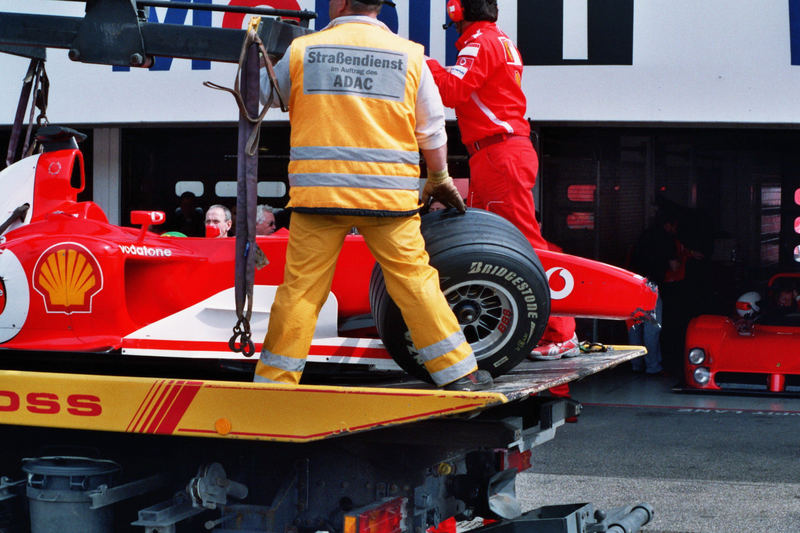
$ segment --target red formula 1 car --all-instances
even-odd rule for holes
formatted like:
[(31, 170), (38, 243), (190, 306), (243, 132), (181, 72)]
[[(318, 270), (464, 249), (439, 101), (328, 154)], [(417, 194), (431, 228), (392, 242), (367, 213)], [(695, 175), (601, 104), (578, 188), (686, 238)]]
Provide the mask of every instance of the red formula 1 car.
[[(148, 229), (164, 220), (163, 212), (131, 212), (132, 227), (113, 226), (96, 203), (76, 201), (84, 183), (83, 159), (71, 129), (49, 126), (38, 133), (45, 152), (19, 161), (0, 172), (0, 216), (5, 217), (0, 246), (0, 348), (31, 352), (107, 352), (132, 356), (161, 356), (175, 358), (244, 360), (243, 356), (230, 350), (228, 344), (236, 320), (234, 290), (234, 238), (222, 239), (160, 236)], [(504, 219), (485, 211), (470, 210), (463, 216), (448, 210), (424, 215), (423, 230), (432, 264), (439, 269), (442, 287), (482, 367), (499, 376), (522, 360), (542, 335), (549, 313), (615, 319), (646, 318), (655, 306), (656, 293), (644, 278), (621, 269), (578, 257), (541, 250), (535, 254), (521, 234)], [(331, 294), (320, 313), (309, 362), (365, 364), (383, 370), (402, 368), (421, 378), (426, 378), (399, 312), (385, 291), (382, 276), (360, 235), (347, 236), (340, 256)], [(257, 354), (265, 333), (272, 299), (282, 279), (288, 234), (281, 232), (255, 240), (270, 262), (256, 273), (251, 324)], [(363, 334), (370, 331), (379, 333), (372, 338)]]
[(713, 391), (739, 391), (779, 393), (800, 393), (800, 311), (797, 300), (800, 289), (800, 273), (781, 273), (769, 279), (765, 297), (761, 298), (758, 293), (746, 293), (737, 303), (737, 317), (702, 315), (692, 320), (687, 329), (685, 358), (685, 383), (689, 389)]

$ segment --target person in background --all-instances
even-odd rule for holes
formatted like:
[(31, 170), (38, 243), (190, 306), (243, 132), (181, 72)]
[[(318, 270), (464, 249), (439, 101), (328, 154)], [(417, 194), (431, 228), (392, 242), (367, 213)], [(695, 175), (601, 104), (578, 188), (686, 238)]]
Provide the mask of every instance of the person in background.
[[(530, 138), (530, 124), (525, 117), (527, 102), (521, 87), (523, 63), (519, 50), (506, 34), (497, 26), (498, 8), (496, 0), (452, 0), (447, 3), (448, 14), (460, 34), (456, 44), (459, 54), (455, 66), (446, 69), (433, 58), (427, 61), (445, 106), (455, 109), (462, 140), (469, 154), (470, 181), (467, 199), (469, 206), (487, 210), (502, 216), (514, 224), (525, 236), (535, 249), (550, 249), (549, 245), (541, 234), (532, 193), (538, 169), (538, 157)], [(541, 342), (531, 354), (532, 359), (553, 359), (580, 353), (573, 320), (554, 317), (549, 323)]]
[(800, 311), (800, 295), (795, 287), (782, 283), (781, 284), (770, 288), (767, 293), (768, 299), (765, 308), (764, 319), (764, 323), (769, 323), (775, 320), (779, 321)]
[(215, 204), (208, 209), (205, 216), (206, 236), (219, 238), (223, 237), (227, 237), (232, 225), (232, 218), (230, 209), (223, 205), (219, 204)]
[(186, 236), (192, 236), (199, 237), (203, 236), (205, 231), (204, 224), (204, 216), (203, 209), (196, 204), (196, 195), (189, 191), (185, 191), (181, 194), (179, 206), (175, 210), (167, 226), (171, 231), (178, 232)]
[(789, 288), (780, 290), (776, 298), (777, 305), (781, 312), (788, 313), (796, 312), (798, 309), (798, 293), (796, 290)]
[(643, 357), (631, 361), (634, 372), (643, 372), (649, 375), (659, 375), (664, 373), (661, 344), (661, 334), (663, 315), (663, 288), (668, 277), (679, 270), (681, 265), (677, 238), (678, 222), (677, 216), (660, 210), (656, 215), (652, 224), (642, 233), (633, 248), (630, 260), (630, 270), (644, 276), (659, 288), (659, 294), (656, 304), (655, 321), (646, 321), (630, 325), (628, 330), (629, 342), (634, 345), (644, 345), (648, 353)]
[[(428, 178), (422, 192), (423, 203), (432, 197), (463, 212), (465, 206), (448, 173), (444, 108), (425, 62), (423, 47), (396, 35), (377, 19), (383, 0), (331, 0), (329, 4), (330, 25), (318, 32), (296, 38), (274, 68), (279, 88), (288, 94), (291, 129), (291, 157), (289, 169), (291, 219), (283, 284), (278, 289), (271, 309), (268, 330), (254, 376), (254, 382), (296, 384), (301, 380), (320, 308), (328, 296), (339, 251), (347, 234), (356, 227), (385, 273), (387, 291), (400, 308), (425, 367), (435, 384), (449, 390), (482, 390), (492, 385), (491, 374), (478, 368), (474, 354), (440, 288), (437, 271), (430, 266), (420, 230), (419, 150), (427, 163)], [(262, 69), (262, 103), (277, 106), (266, 69)], [(371, 65), (360, 73), (345, 65)]]
[(271, 206), (259, 204), (256, 210), (256, 235), (270, 235), (276, 231), (276, 222), (275, 215)]

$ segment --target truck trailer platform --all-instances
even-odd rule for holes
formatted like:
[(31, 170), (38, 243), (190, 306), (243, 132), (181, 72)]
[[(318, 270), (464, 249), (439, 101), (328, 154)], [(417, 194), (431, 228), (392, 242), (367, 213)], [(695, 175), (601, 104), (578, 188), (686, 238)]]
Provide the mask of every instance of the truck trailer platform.
[(335, 532), (456, 531), (455, 520), (484, 520), (484, 528), (550, 532), (636, 531), (652, 517), (652, 510), (644, 503), (600, 513), (587, 503), (541, 508), (524, 513), (515, 495), (514, 476), (532, 466), (534, 446), (553, 439), (556, 429), (581, 412), (578, 401), (547, 395), (547, 389), (577, 380), (643, 355), (643, 348), (622, 346), (563, 360), (525, 362), (496, 380), (492, 390), (477, 392), (446, 392), (406, 377), (378, 380), (365, 385), (271, 385), (232, 381), (0, 370), (0, 421), (5, 451), (0, 462), (0, 532), (139, 532), (154, 533), (212, 530), (220, 532), (326, 531)]

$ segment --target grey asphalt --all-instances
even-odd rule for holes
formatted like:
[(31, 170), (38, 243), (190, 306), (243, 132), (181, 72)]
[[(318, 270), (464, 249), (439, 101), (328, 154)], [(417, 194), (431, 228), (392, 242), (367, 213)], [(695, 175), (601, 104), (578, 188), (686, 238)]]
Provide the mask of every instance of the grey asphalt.
[(654, 519), (643, 531), (650, 533), (671, 533), (800, 532), (800, 398), (673, 393), (674, 378), (634, 375), (623, 366), (571, 385), (571, 395), (585, 406), (578, 422), (560, 427), (554, 439), (533, 449), (534, 467), (517, 478), (517, 495), (525, 510), (544, 505), (587, 502), (604, 509), (644, 502), (654, 507)]

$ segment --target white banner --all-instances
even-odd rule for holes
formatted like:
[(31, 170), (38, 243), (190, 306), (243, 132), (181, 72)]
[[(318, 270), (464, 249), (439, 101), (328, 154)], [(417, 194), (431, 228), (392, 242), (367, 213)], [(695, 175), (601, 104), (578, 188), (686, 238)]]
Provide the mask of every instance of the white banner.
[[(800, 34), (800, 0), (610, 0), (594, 3), (589, 0), (499, 0), (500, 26), (518, 44), (526, 65), (523, 80), (531, 118), (542, 121), (741, 123), (800, 123)], [(106, 66), (70, 62), (65, 49), (48, 51), (47, 69), (51, 84), (48, 116), (52, 122), (83, 124), (127, 124), (185, 122), (236, 122), (239, 112), (229, 94), (202, 87), (203, 80), (232, 86), (236, 65), (161, 58), (153, 68), (122, 71)], [(397, 2), (397, 8), (384, 7), (381, 18), (398, 33), (423, 43), (431, 56), (445, 63), (454, 59), (455, 28), (444, 31), (446, 0), (409, 0)], [(0, 124), (11, 124), (29, 60), (0, 53)], [(230, 27), (246, 25), (247, 17), (205, 12), (203, 16), (172, 8), (153, 8), (150, 21)], [(0, 11), (83, 17), (84, 3), (47, 0), (6, 0), (0, 4)], [(319, 13), (318, 24), (327, 22), (327, 0), (214, 0), (214, 4), (261, 5), (283, 8), (296, 6)], [(286, 120), (286, 115), (276, 110), (268, 112), (267, 120)]]

